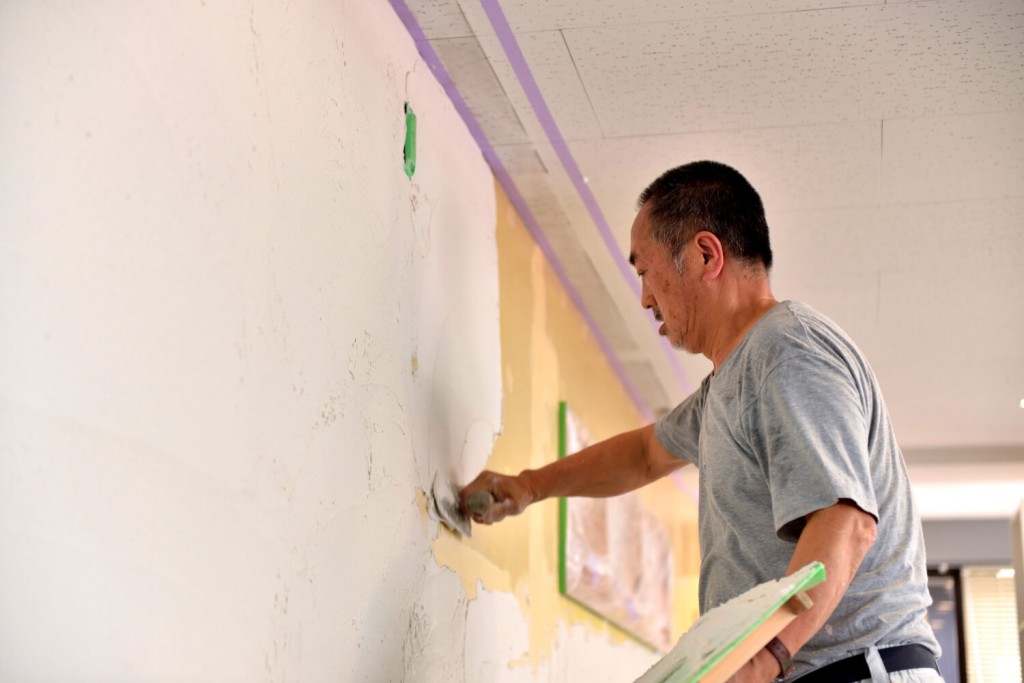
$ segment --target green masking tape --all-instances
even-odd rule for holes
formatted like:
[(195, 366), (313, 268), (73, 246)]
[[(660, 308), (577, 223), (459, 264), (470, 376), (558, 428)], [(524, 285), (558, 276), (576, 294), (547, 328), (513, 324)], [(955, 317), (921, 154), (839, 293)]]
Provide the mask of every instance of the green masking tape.
[(412, 178), (415, 172), (416, 164), (416, 116), (407, 101), (404, 108), (406, 117), (406, 132), (404, 150), (404, 171), (408, 178)]

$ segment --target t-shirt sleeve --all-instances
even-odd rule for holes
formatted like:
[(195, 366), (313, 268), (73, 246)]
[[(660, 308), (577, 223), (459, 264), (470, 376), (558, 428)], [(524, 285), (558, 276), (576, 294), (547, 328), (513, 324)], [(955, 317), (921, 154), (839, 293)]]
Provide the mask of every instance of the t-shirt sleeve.
[(783, 361), (769, 373), (745, 416), (745, 427), (770, 489), (775, 529), (780, 539), (795, 542), (803, 531), (806, 515), (836, 504), (841, 499), (848, 499), (878, 520), (877, 503), (871, 480), (868, 442), (869, 424), (854, 377), (845, 364), (837, 358), (807, 354)]
[(709, 381), (705, 379), (701, 386), (671, 411), (655, 423), (655, 435), (663, 447), (675, 456), (688, 462), (697, 464), (699, 455), (698, 450), (702, 409)]

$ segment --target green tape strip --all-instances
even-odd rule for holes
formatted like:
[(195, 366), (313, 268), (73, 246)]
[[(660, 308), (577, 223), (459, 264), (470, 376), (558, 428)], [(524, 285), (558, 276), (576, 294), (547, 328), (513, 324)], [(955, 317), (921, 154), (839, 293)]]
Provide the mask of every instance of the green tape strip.
[(404, 107), (406, 124), (406, 132), (404, 150), (404, 171), (408, 178), (412, 178), (415, 172), (416, 166), (416, 131), (417, 129), (416, 116), (408, 102), (406, 102)]

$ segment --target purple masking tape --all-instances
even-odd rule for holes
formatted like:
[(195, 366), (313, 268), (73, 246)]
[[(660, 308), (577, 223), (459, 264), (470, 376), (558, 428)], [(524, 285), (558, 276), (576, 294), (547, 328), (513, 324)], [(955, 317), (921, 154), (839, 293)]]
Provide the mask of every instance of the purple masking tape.
[[(589, 186), (585, 180), (560, 131), (535, 80), (508, 22), (497, 0), (481, 0), (481, 4), (538, 119), (550, 143), (557, 154), (600, 234), (605, 245), (623, 277), (639, 299), (640, 295), (640, 286), (633, 270), (620, 250), (608, 224)], [(676, 375), (686, 393), (692, 392), (692, 387), (667, 339), (660, 337), (661, 344)], [(652, 325), (657, 329), (660, 325), (651, 317)]]
[(480, 149), (484, 157), (532, 236), (576, 307), (584, 319), (619, 379), (629, 394), (641, 415), (647, 420), (654, 419), (651, 411), (630, 379), (619, 359), (584, 304), (578, 292), (572, 284), (536, 219), (492, 145), (466, 104), (440, 59), (419, 26), (404, 0), (388, 0), (413, 39), (420, 54), (449, 97), (456, 110), (460, 115)]

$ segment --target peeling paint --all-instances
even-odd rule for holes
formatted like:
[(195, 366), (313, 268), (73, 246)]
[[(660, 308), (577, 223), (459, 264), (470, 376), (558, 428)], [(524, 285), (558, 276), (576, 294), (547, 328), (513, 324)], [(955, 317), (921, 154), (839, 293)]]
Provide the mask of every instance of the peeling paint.
[[(455, 572), (462, 584), (463, 589), (469, 600), (476, 600), (478, 584), (490, 590), (509, 593), (513, 591), (513, 579), (508, 571), (477, 552), (461, 537), (441, 526), (441, 531), (431, 545), (433, 555), (438, 564)], [(479, 534), (479, 526), (474, 533)]]

